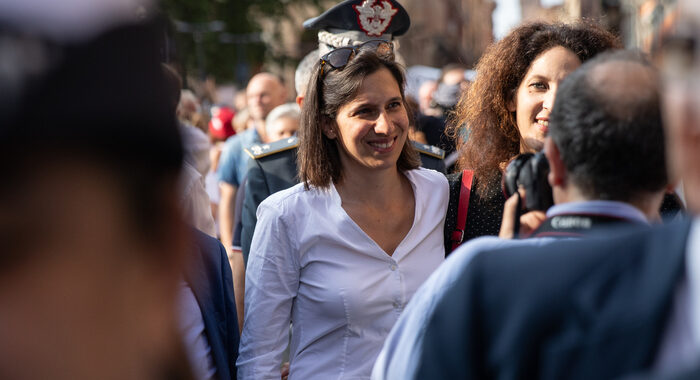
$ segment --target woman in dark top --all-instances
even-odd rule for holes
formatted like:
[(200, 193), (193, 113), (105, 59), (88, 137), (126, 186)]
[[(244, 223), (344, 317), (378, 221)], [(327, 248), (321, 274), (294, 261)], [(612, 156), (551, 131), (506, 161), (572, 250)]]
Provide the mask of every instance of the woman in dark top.
[[(448, 176), (450, 184), (450, 199), (445, 228), (446, 252), (450, 252), (461, 236), (462, 242), (482, 235), (498, 235), (505, 198), (501, 189), (502, 172), (510, 159), (521, 153), (540, 151), (547, 132), (549, 116), (559, 82), (584, 62), (602, 51), (621, 47), (618, 38), (598, 25), (588, 22), (579, 22), (574, 24), (529, 23), (516, 28), (504, 38), (488, 48), (476, 66), (477, 78), (460, 100), (450, 130), (451, 135), (456, 138), (460, 155), (458, 162), (459, 173)], [(458, 205), (463, 170), (469, 170), (473, 175), (464, 232), (453, 233), (458, 225)]]

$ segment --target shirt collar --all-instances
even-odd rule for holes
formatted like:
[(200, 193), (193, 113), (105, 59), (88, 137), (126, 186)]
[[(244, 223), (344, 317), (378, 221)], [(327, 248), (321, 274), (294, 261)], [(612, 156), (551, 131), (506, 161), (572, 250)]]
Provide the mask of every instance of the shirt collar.
[(571, 202), (555, 205), (548, 209), (546, 215), (548, 218), (559, 215), (566, 214), (598, 214), (616, 217), (649, 224), (645, 215), (638, 209), (626, 203), (617, 201), (601, 200), (594, 200), (590, 201)]

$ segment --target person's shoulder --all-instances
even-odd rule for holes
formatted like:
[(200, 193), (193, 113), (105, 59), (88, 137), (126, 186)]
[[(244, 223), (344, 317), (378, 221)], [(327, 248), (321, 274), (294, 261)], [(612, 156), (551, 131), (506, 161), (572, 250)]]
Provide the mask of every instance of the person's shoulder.
[(178, 123), (180, 128), (181, 135), (187, 144), (200, 148), (205, 148), (211, 145), (209, 138), (205, 132), (198, 128), (190, 124), (183, 122), (179, 121)]
[(471, 240), (463, 244), (456, 250), (452, 253), (459, 255), (459, 251), (465, 250), (478, 252), (496, 250), (506, 250), (514, 252), (520, 250), (530, 250), (531, 247), (544, 247), (559, 240), (555, 238), (549, 237), (522, 239), (503, 239), (496, 236), (482, 236)]
[(309, 199), (318, 195), (318, 193), (323, 191), (312, 187), (311, 189), (306, 190), (303, 183), (299, 183), (284, 190), (279, 191), (272, 194), (263, 201), (260, 205), (261, 208), (275, 209), (281, 211), (290, 207), (291, 206), (299, 205), (308, 202)]
[(233, 147), (242, 148), (243, 144), (244, 146), (248, 140), (252, 140), (256, 132), (254, 128), (250, 128), (231, 136), (225, 141), (223, 146), (223, 150), (230, 149), (233, 145)]
[(669, 236), (668, 228), (631, 227), (626, 229), (615, 230), (605, 234), (594, 235), (579, 239), (537, 238), (514, 240), (503, 240), (493, 237), (485, 237), (474, 239), (461, 246), (449, 256), (447, 261), (452, 258), (458, 259), (462, 255), (473, 256), (473, 265), (495, 274), (508, 275), (517, 272), (521, 280), (536, 278), (538, 282), (544, 281), (538, 273), (550, 273), (550, 281), (566, 282), (562, 277), (575, 277), (583, 271), (595, 267), (599, 273), (603, 267), (613, 270), (619, 263), (640, 258), (652, 250), (652, 246), (660, 242)]
[(444, 150), (432, 145), (423, 144), (415, 141), (410, 141), (416, 151), (420, 154), (423, 155), (441, 160), (445, 158), (445, 152)]
[(476, 256), (481, 254), (488, 253), (498, 250), (505, 249), (509, 251), (521, 249), (525, 247), (540, 246), (553, 239), (543, 238), (523, 240), (511, 239), (502, 239), (496, 236), (482, 236), (468, 241), (461, 245), (446, 258), (445, 265), (454, 266), (464, 266)]
[(217, 252), (223, 248), (219, 240), (195, 228), (191, 228), (193, 239), (196, 245), (203, 251), (212, 252), (212, 251)]
[(447, 179), (445, 175), (435, 170), (422, 167), (418, 167), (420, 168), (413, 169), (406, 172), (411, 178), (414, 182), (419, 184), (424, 182), (428, 182), (426, 184), (436, 185), (443, 186), (447, 185)]
[(260, 161), (264, 161), (278, 157), (283, 154), (293, 153), (293, 150), (299, 146), (299, 141), (297, 137), (292, 137), (266, 144), (255, 144), (249, 147), (244, 148), (244, 150), (253, 160)]

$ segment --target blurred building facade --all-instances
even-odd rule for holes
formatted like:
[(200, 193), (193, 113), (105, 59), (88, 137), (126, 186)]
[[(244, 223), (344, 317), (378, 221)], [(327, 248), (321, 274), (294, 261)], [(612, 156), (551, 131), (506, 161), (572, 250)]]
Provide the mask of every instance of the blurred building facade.
[(677, 19), (677, 0), (619, 0), (622, 12), (625, 16), (621, 25), (623, 35), (626, 46), (639, 48), (644, 51), (654, 53), (660, 42), (660, 37), (670, 32), (674, 26)]
[(411, 28), (401, 39), (401, 53), (409, 65), (417, 64), (435, 67), (441, 67), (449, 63), (462, 63), (470, 67), (475, 64), (488, 45), (493, 42), (493, 33), (492, 14), (496, 4), (493, 0), (449, 0), (435, 1), (413, 0), (400, 1), (411, 16)]
[(541, 20), (552, 21), (569, 21), (586, 18), (598, 21), (604, 25), (610, 30), (620, 35), (624, 44), (628, 48), (637, 48), (647, 52), (652, 52), (658, 43), (658, 37), (662, 34), (668, 32), (674, 25), (677, 0), (564, 0), (561, 5), (550, 7), (542, 7), (540, 0), (521, 0), (522, 14), (523, 21)]
[[(407, 66), (418, 65), (441, 67), (448, 63), (459, 62), (471, 67), (475, 64), (488, 45), (494, 41), (492, 15), (496, 5), (494, 0), (399, 0), (411, 16), (411, 27), (405, 35), (399, 38), (400, 52)], [(547, 21), (569, 21), (586, 18), (600, 22), (612, 31), (620, 34), (625, 46), (639, 48), (647, 52), (652, 50), (655, 38), (664, 28), (671, 28), (674, 19), (673, 14), (677, 0), (562, 0), (559, 5), (548, 7), (542, 6), (541, 0), (520, 0), (523, 22), (538, 20)], [(265, 69), (282, 75), (289, 85), (290, 97), (293, 96), (293, 82), (295, 65), (310, 51), (316, 47), (316, 31), (303, 31), (302, 25), (303, 21), (338, 3), (337, 0), (322, 1), (322, 9), (299, 2), (289, 2), (283, 19), (271, 19), (263, 15), (253, 15), (261, 24), (263, 31), (262, 37), (268, 48)]]

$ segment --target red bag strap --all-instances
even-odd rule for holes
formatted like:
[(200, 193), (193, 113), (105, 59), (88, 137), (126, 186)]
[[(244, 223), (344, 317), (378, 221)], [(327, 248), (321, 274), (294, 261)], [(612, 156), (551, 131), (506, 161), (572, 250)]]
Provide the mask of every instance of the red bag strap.
[(452, 241), (452, 250), (456, 249), (462, 242), (464, 238), (464, 233), (466, 226), (470, 196), (473, 180), (473, 170), (464, 170), (462, 174), (462, 179), (460, 189), (458, 207), (458, 212), (455, 230), (452, 233), (451, 239)]

